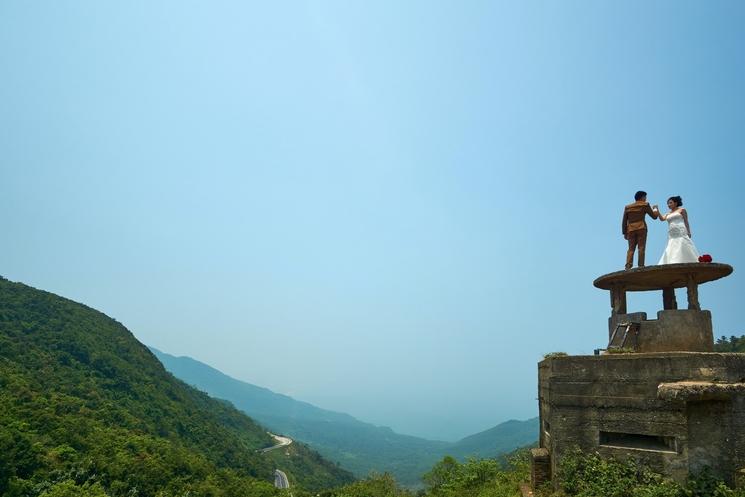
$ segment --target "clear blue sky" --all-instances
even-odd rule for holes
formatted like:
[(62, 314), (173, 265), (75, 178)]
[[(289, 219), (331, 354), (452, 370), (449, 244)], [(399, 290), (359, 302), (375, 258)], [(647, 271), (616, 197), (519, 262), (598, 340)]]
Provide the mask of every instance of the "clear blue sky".
[[(737, 1), (438, 2), (20, 1), (0, 2), (0, 275), (86, 303), (123, 322), (143, 342), (172, 354), (193, 356), (238, 378), (407, 433), (451, 440), (508, 420), (536, 416), (536, 362), (548, 351), (587, 353), (604, 344), (609, 297), (590, 285), (596, 276), (622, 268), (626, 245), (619, 232), (622, 207), (641, 188), (662, 205), (669, 195), (683, 195), (698, 248), (736, 267), (732, 277), (701, 288), (701, 304), (713, 312), (716, 334), (745, 334), (741, 311), (745, 281), (745, 229), (741, 202), (745, 185), (745, 3)], [(654, 264), (665, 246), (665, 225), (650, 226), (649, 259)], [(631, 297), (629, 307), (653, 313), (660, 308), (659, 298)]]

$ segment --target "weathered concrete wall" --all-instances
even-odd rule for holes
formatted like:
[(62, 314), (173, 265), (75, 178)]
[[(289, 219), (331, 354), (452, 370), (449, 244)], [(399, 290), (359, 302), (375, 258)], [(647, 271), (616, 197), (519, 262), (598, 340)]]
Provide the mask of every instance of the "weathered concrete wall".
[(706, 352), (713, 352), (713, 335), (711, 315), (710, 311), (684, 310), (666, 310), (657, 312), (658, 320), (643, 321), (638, 338), (638, 352), (645, 352), (683, 351)]
[(708, 467), (717, 469), (718, 476), (725, 478), (733, 476), (736, 466), (734, 444), (729, 443), (729, 438), (735, 435), (732, 431), (733, 420), (732, 415), (733, 406), (731, 401), (687, 402), (689, 468), (691, 472), (696, 473)]
[[(735, 484), (739, 487), (745, 488), (745, 450), (745, 396), (736, 396), (732, 402), (732, 423), (731, 430), (732, 436), (729, 441), (733, 447), (733, 456), (735, 468)], [(745, 376), (740, 381), (745, 383)]]
[(556, 472), (565, 453), (577, 446), (584, 451), (597, 451), (606, 457), (632, 457), (660, 472), (683, 482), (691, 471), (697, 473), (705, 464), (729, 482), (733, 482), (735, 471), (745, 466), (745, 397), (739, 389), (729, 389), (727, 395), (714, 401), (671, 396), (658, 396), (658, 386), (662, 383), (689, 381), (732, 383), (745, 382), (745, 354), (667, 352), (596, 356), (571, 356), (546, 359), (539, 364), (539, 401), (541, 425), (541, 446), (549, 450), (552, 476)]
[(670, 352), (677, 351), (700, 352), (713, 352), (713, 333), (711, 315), (710, 311), (686, 310), (664, 310), (657, 313), (657, 319), (651, 320), (646, 320), (646, 313), (617, 314), (609, 317), (609, 339), (618, 323), (629, 322), (640, 322), (639, 334), (629, 341), (628, 346), (639, 352)]

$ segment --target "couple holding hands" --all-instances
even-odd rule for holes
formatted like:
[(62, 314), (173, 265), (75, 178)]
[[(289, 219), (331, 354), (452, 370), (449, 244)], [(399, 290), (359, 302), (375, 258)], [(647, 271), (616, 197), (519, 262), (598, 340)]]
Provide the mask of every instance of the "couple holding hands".
[(643, 191), (637, 191), (634, 197), (636, 202), (625, 206), (622, 223), (622, 232), (628, 243), (628, 248), (625, 269), (631, 269), (635, 250), (638, 245), (638, 267), (644, 267), (647, 232), (647, 226), (645, 220), (646, 215), (662, 221), (668, 221), (668, 240), (667, 245), (658, 265), (666, 264), (698, 262), (699, 254), (692, 241), (690, 227), (686, 210), (682, 207), (683, 203), (680, 196), (670, 197), (667, 201), (669, 212), (665, 214), (660, 213), (657, 205), (652, 206), (646, 201), (647, 193)]

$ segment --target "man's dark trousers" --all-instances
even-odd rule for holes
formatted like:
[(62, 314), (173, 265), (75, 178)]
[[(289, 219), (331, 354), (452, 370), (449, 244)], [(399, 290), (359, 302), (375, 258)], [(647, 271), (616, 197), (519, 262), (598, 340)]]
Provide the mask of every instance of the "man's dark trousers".
[(633, 265), (633, 258), (636, 247), (638, 246), (638, 267), (644, 267), (645, 263), (645, 253), (647, 234), (647, 229), (641, 229), (639, 230), (629, 231), (627, 234), (628, 244), (628, 248), (625, 268), (630, 270)]

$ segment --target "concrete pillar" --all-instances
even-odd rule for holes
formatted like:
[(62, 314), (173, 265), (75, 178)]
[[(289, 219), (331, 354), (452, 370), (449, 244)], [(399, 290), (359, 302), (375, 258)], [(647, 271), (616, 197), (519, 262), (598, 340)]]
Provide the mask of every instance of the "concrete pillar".
[(675, 295), (674, 288), (663, 288), (663, 310), (677, 310), (677, 303)]
[(547, 448), (535, 448), (531, 450), (531, 485), (534, 491), (547, 482), (551, 481), (550, 456)]
[(701, 310), (700, 304), (698, 298), (698, 285), (693, 274), (689, 274), (687, 277), (687, 286), (688, 308), (690, 310)]
[(627, 306), (626, 291), (624, 287), (620, 286), (615, 286), (611, 288), (611, 298), (612, 314), (627, 314)]

